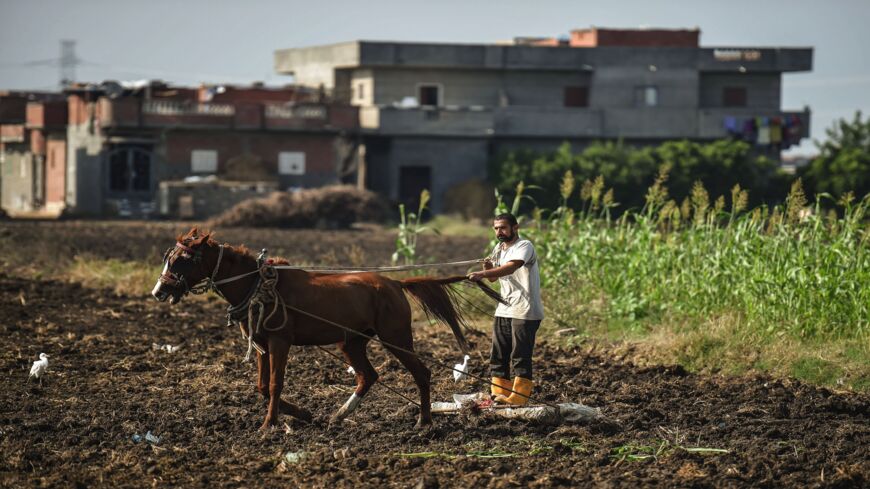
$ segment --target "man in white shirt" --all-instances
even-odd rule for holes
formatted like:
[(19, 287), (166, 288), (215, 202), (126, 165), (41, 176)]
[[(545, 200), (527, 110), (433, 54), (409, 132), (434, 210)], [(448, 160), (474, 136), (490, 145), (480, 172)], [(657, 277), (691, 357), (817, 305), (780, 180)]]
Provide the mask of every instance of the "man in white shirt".
[[(485, 262), (483, 271), (469, 273), (468, 278), (474, 282), (487, 278), (492, 282), (499, 280), (501, 294), (508, 304), (499, 304), (496, 310), (493, 329), (493, 339), (490, 362), (492, 381), (491, 391), (496, 401), (514, 405), (522, 405), (527, 402), (533, 388), (532, 375), (532, 355), (536, 333), (544, 317), (537, 255), (531, 242), (519, 237), (517, 220), (512, 214), (506, 213), (494, 217), (493, 228), (499, 241), (490, 258)], [(514, 374), (513, 382), (509, 381), (511, 366)]]

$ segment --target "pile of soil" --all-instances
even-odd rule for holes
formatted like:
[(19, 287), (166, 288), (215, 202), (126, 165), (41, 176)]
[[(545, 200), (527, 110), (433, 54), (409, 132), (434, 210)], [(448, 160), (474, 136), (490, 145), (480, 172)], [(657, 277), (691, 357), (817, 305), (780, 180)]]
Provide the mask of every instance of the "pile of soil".
[(212, 227), (260, 227), (346, 229), (356, 222), (381, 222), (387, 218), (389, 212), (386, 202), (375, 193), (350, 186), (337, 185), (291, 192), (275, 192), (264, 198), (252, 199), (240, 203), (212, 219), (208, 224)]

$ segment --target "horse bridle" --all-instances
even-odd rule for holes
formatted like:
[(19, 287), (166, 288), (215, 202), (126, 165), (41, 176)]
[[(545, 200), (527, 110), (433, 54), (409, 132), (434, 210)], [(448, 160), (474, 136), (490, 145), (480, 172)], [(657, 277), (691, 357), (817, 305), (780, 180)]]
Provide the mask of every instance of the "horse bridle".
[(224, 245), (219, 245), (219, 254), (217, 262), (211, 276), (191, 286), (187, 283), (186, 277), (182, 274), (177, 274), (171, 270), (168, 265), (173, 253), (180, 249), (183, 253), (187, 253), (192, 257), (192, 261), (194, 265), (198, 264), (202, 262), (202, 254), (201, 250), (196, 250), (180, 242), (176, 242), (175, 246), (167, 249), (163, 256), (163, 261), (166, 266), (164, 272), (159, 276), (158, 280), (162, 283), (172, 287), (180, 287), (184, 289), (182, 295), (189, 293), (199, 294), (203, 293), (214, 287), (214, 279), (218, 272), (223, 257)]

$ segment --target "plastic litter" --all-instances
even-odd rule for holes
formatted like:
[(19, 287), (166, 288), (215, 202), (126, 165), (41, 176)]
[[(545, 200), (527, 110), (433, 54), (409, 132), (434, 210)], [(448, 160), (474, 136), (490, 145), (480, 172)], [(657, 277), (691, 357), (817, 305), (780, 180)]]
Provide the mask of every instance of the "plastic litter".
[(291, 464), (295, 464), (300, 462), (308, 456), (307, 452), (301, 451), (297, 452), (289, 452), (285, 453), (283, 458), (284, 462)]
[(177, 351), (181, 348), (181, 345), (174, 346), (169, 344), (165, 344), (161, 345), (156, 343), (152, 343), (152, 350), (156, 350), (165, 351), (168, 353), (173, 353)]
[(136, 443), (138, 443), (144, 440), (145, 441), (152, 444), (158, 444), (162, 438), (155, 435), (149, 430), (144, 436), (137, 434), (132, 435), (131, 440)]

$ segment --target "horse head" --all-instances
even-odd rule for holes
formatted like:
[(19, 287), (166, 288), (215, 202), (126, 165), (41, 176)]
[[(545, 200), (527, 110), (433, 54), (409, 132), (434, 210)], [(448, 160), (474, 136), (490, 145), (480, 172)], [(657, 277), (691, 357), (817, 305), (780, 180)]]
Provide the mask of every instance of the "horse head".
[(177, 238), (175, 246), (167, 249), (163, 256), (164, 267), (151, 294), (160, 302), (169, 300), (170, 304), (176, 304), (199, 283), (209, 277), (210, 272), (207, 268), (205, 256), (211, 248), (209, 243), (210, 233), (199, 234), (197, 228), (193, 228), (186, 234)]

